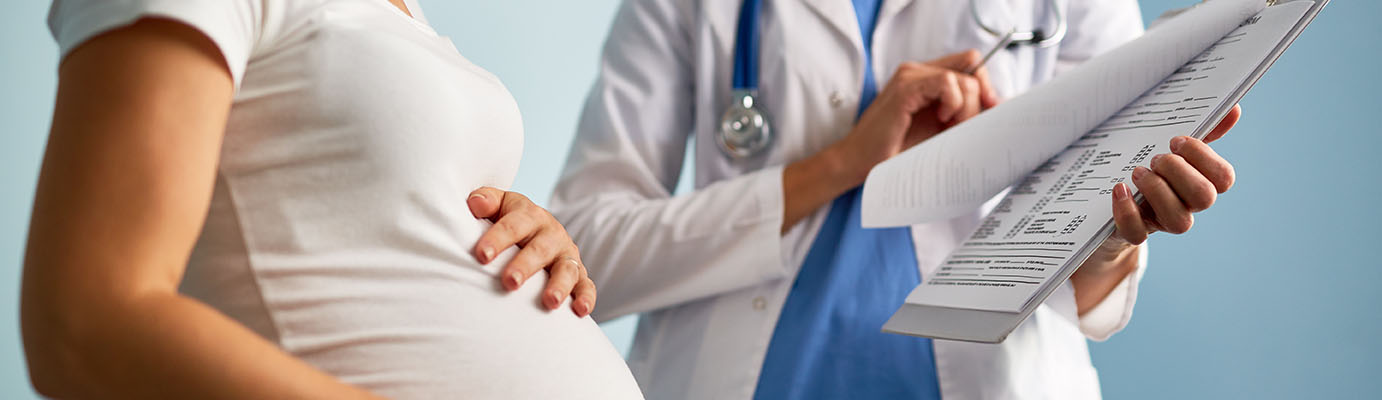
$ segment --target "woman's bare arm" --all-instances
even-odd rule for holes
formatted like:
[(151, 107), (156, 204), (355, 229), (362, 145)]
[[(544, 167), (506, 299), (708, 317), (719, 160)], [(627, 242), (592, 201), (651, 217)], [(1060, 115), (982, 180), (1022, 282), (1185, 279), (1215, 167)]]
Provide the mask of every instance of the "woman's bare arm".
[(32, 382), (42, 395), (67, 398), (361, 398), (370, 394), (345, 384), (295, 358), (210, 307), (178, 294), (177, 289), (209, 204), (221, 142), (233, 93), (230, 75), (213, 43), (194, 29), (172, 21), (147, 19), (94, 38), (71, 53), (61, 66), (55, 114), (35, 200), (24, 267), (22, 295), (22, 331)]

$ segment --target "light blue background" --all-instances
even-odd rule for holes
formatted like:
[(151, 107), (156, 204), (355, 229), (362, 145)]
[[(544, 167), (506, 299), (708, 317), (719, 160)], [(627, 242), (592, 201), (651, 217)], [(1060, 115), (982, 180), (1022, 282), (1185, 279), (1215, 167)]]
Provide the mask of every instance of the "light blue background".
[[(1382, 268), (1377, 251), (1382, 211), (1375, 205), (1380, 191), (1376, 164), (1382, 144), (1377, 124), (1382, 31), (1374, 21), (1382, 12), (1382, 3), (1363, 0), (1336, 0), (1243, 102), (1247, 118), (1216, 149), (1236, 164), (1240, 180), (1213, 210), (1203, 213), (1190, 236), (1156, 235), (1151, 267), (1142, 285), (1135, 319), (1125, 332), (1091, 347), (1106, 396), (1113, 399), (1208, 398), (1377, 398), (1382, 391), (1382, 289)], [(524, 158), (516, 189), (542, 201), (548, 197), (562, 165), (584, 95), (593, 79), (599, 50), (617, 2), (612, 0), (556, 1), (523, 0), (448, 2), (423, 0), (427, 15), (439, 31), (451, 37), (465, 56), (502, 77), (523, 109), (527, 134)], [(30, 398), (16, 323), (19, 273), (32, 194), (51, 112), (55, 82), (56, 50), (44, 26), (47, 1), (14, 1), (0, 15), (0, 322), (0, 398)], [(612, 340), (626, 350), (634, 321), (627, 319), (605, 325)], [(1191, 0), (1146, 0), (1141, 5), (1148, 19), (1166, 9), (1187, 5)]]

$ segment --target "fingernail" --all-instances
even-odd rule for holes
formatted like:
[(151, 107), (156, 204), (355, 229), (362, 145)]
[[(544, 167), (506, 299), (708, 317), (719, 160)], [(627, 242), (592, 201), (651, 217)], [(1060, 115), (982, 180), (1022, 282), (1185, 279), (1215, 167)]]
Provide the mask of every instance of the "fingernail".
[(1187, 137), (1183, 136), (1178, 136), (1171, 139), (1169, 146), (1172, 152), (1178, 152), (1181, 147), (1188, 139)]
[(1113, 191), (1114, 199), (1118, 201), (1125, 200), (1131, 196), (1125, 184), (1116, 184)]
[(1152, 157), (1149, 163), (1149, 165), (1157, 165), (1162, 158), (1164, 158), (1165, 154), (1157, 154)]
[(481, 251), (483, 258), (482, 263), (487, 263), (493, 259), (494, 255), (494, 250), (490, 247), (484, 247)]
[(519, 285), (520, 281), (520, 274), (517, 272), (511, 272), (506, 279), (506, 286), (511, 290), (517, 289)]
[(583, 301), (577, 304), (576, 308), (577, 314), (582, 316), (586, 315), (590, 312), (590, 308), (587, 302)]
[(1139, 166), (1134, 169), (1132, 175), (1134, 179), (1141, 179), (1149, 172), (1149, 168)]
[(558, 294), (549, 292), (547, 296), (545, 301), (549, 308), (556, 309), (559, 305)]
[(472, 193), (467, 200), (479, 198), (483, 199), (485, 197), (482, 193), (476, 192), (477, 193)]

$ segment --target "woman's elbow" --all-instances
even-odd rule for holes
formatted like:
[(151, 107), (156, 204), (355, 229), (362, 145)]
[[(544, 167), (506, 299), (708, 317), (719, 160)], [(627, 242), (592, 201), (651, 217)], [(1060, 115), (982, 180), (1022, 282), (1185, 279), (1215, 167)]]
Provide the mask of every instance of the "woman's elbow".
[(75, 385), (67, 375), (67, 372), (73, 370), (77, 362), (71, 336), (61, 324), (51, 321), (56, 318), (40, 307), (32, 306), (27, 296), (22, 307), (21, 329), (30, 382), (36, 392), (46, 397), (63, 397), (72, 395), (66, 391)]
[(83, 377), (89, 369), (93, 345), (100, 341), (96, 326), (101, 318), (95, 314), (101, 312), (89, 306), (77, 305), (78, 300), (69, 298), (65, 299), (60, 294), (37, 291), (26, 281), (21, 300), (21, 329), (30, 382), (38, 393), (47, 397), (80, 397), (81, 389), (88, 386)]

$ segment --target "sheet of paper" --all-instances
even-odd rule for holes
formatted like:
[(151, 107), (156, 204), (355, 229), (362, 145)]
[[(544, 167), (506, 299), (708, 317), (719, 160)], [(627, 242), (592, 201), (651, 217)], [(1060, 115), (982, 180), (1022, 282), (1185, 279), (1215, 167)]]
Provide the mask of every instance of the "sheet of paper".
[(1238, 23), (1261, 11), (1265, 5), (1264, 0), (1215, 0), (1200, 5), (1121, 47), (1095, 58), (1039, 87), (983, 113), (876, 166), (869, 175), (863, 189), (862, 223), (866, 227), (904, 226), (948, 218), (978, 209), (980, 205), (1013, 184), (1109, 117), (1236, 27)]
[(1112, 220), (1111, 190), (1115, 183), (1129, 181), (1133, 167), (1149, 165), (1151, 155), (1167, 153), (1170, 138), (1207, 132), (1219, 121), (1209, 119), (1233, 106), (1226, 97), (1244, 84), (1310, 8), (1312, 2), (1298, 1), (1269, 8), (1213, 42), (1209, 48), (1187, 62), (1135, 100), (1086, 133), (1066, 149), (1038, 166), (1009, 192), (961, 247), (955, 252), (905, 300), (909, 303), (956, 308), (1020, 312), (1043, 284), (1060, 284), (1050, 279), (1085, 246), (1097, 246), (1104, 238), (1095, 236)]

